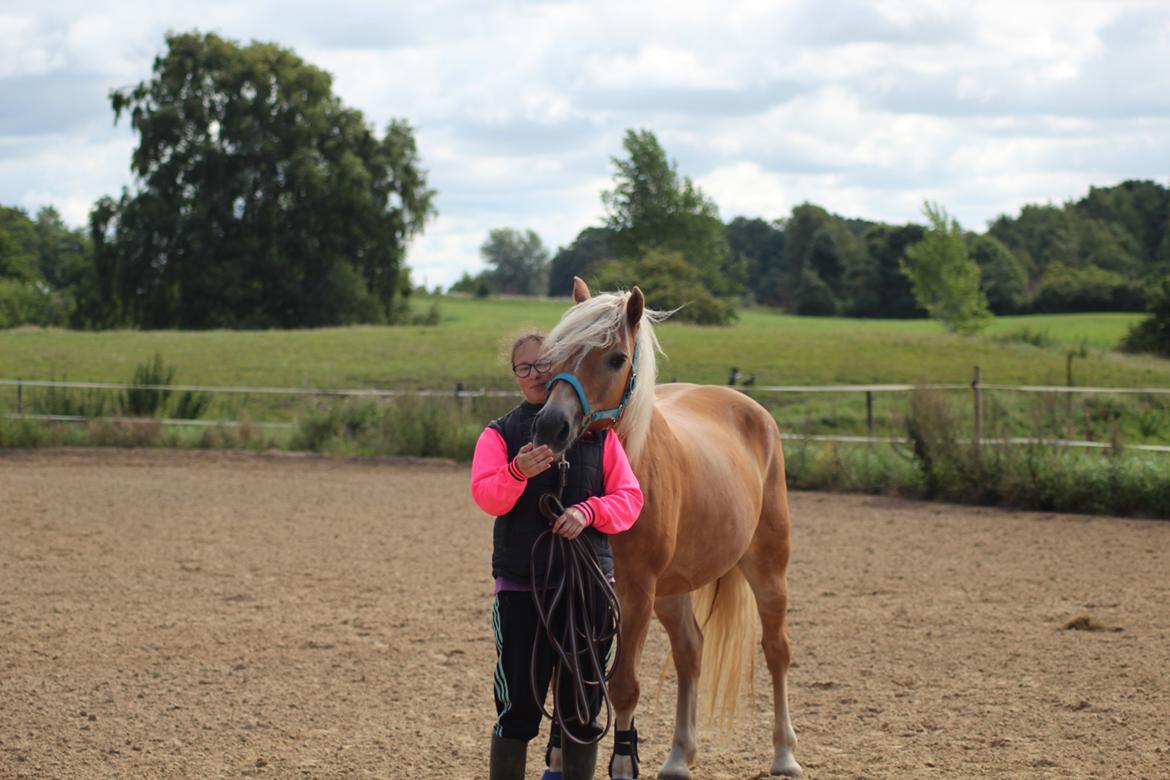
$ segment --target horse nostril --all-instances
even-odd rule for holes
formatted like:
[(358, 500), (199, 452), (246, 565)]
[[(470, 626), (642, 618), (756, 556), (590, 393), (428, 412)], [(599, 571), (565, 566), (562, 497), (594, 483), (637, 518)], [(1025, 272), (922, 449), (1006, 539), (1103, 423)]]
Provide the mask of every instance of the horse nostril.
[(567, 441), (569, 437), (569, 432), (570, 426), (567, 420), (562, 423), (560, 430), (558, 432), (557, 441)]

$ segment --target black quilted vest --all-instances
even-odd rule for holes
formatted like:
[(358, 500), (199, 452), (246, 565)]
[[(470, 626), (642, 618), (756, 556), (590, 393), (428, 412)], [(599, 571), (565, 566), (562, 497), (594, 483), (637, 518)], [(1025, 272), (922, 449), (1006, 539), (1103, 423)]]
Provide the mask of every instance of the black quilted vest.
[[(492, 576), (529, 583), (533, 546), (538, 536), (549, 527), (550, 522), (540, 513), (538, 502), (543, 493), (556, 493), (559, 477), (555, 462), (552, 467), (528, 480), (524, 491), (508, 514), (496, 518), (493, 531)], [(562, 500), (565, 507), (604, 493), (603, 451), (606, 431), (587, 433), (565, 453), (570, 466)], [(492, 421), (489, 426), (501, 434), (507, 446), (509, 462), (514, 459), (522, 446), (532, 440), (532, 424), (541, 406), (524, 402), (502, 417)], [(613, 556), (607, 536), (589, 526), (579, 537), (589, 543), (608, 578), (613, 576)], [(538, 573), (542, 573), (547, 562), (542, 542), (536, 563)]]

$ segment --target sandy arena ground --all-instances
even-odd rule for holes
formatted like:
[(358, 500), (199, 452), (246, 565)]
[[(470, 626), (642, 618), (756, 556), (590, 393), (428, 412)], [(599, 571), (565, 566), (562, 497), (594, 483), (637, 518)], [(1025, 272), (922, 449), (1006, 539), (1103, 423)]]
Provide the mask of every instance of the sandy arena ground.
[[(80, 451), (0, 454), (0, 777), (295, 777), (484, 778), (491, 717), (490, 526), (467, 496), (467, 467), (435, 462), (359, 462), (295, 456), (173, 452)], [(1170, 777), (1170, 522), (1008, 512), (878, 498), (797, 493), (792, 498), (794, 521), (791, 702), (800, 759), (809, 778)], [(765, 687), (725, 743), (704, 732), (696, 778), (756, 778), (770, 762), (771, 703)], [(665, 756), (673, 719), (673, 682), (654, 694), (666, 640), (655, 625), (643, 664), (642, 753), (648, 778)], [(1082, 615), (1102, 630), (1060, 630)]]

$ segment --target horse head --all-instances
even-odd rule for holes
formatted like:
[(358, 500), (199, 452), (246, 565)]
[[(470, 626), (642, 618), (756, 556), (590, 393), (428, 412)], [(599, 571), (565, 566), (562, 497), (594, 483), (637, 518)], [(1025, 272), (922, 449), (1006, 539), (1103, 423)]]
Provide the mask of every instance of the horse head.
[(598, 430), (616, 425), (624, 414), (637, 383), (639, 364), (638, 335), (645, 309), (645, 298), (637, 286), (628, 293), (601, 295), (594, 299), (584, 281), (575, 277), (573, 293), (574, 304), (550, 334), (543, 353), (553, 364), (548, 400), (534, 422), (534, 443), (538, 446), (546, 444), (556, 453), (563, 453), (587, 430)]

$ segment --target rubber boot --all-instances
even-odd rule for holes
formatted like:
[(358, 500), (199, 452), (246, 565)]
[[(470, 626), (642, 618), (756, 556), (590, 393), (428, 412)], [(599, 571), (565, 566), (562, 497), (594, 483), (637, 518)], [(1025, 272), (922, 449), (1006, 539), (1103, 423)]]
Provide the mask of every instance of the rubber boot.
[(568, 738), (562, 740), (562, 762), (563, 780), (593, 780), (596, 766), (598, 747), (597, 742), (582, 745)]
[(509, 739), (493, 735), (491, 741), (489, 769), (489, 780), (524, 780), (528, 742), (524, 740)]

